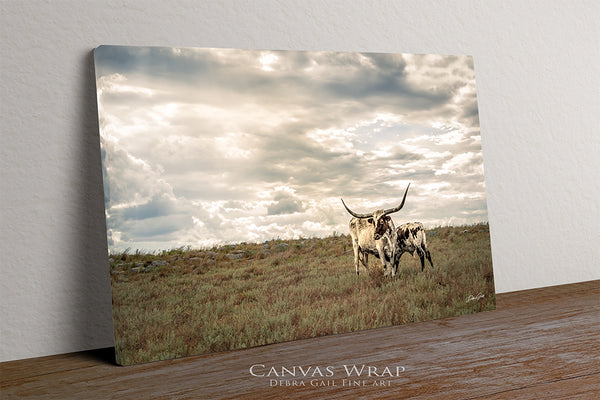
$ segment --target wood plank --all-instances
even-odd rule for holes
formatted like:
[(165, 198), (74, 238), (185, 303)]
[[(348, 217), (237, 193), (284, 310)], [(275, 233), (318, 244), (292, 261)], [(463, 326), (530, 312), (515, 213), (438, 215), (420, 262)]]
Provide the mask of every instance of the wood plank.
[(527, 387), (504, 391), (481, 397), (475, 397), (471, 399), (496, 400), (511, 400), (515, 399), (526, 400), (553, 399), (566, 399), (571, 400), (582, 399), (597, 399), (600, 392), (600, 374), (592, 374), (573, 378), (561, 379), (550, 382), (544, 382)]
[[(598, 329), (600, 318), (600, 281), (497, 295), (498, 310), (494, 311), (400, 326), (290, 342), (249, 349), (125, 367), (118, 367), (86, 352), (2, 364), (2, 398), (141, 398), (150, 399), (169, 398), (186, 399), (199, 398), (248, 399), (305, 398), (411, 398), (422, 399), (587, 398), (596, 391), (600, 370), (600, 335)], [(296, 378), (296, 382), (304, 381), (305, 387), (283, 386), (270, 387), (271, 377), (252, 377), (248, 369), (254, 364), (278, 367), (307, 366), (334, 367), (334, 377), (314, 377), (319, 382), (335, 381), (336, 386), (311, 387), (311, 378)], [(374, 365), (379, 368), (401, 366), (407, 369), (400, 376), (388, 377), (391, 386), (373, 386), (374, 377), (361, 379), (366, 385), (344, 387), (346, 376), (343, 365)]]
[(586, 296), (587, 292), (597, 290), (600, 286), (600, 280), (589, 281), (573, 284), (569, 284), (518, 291), (503, 293), (497, 295), (497, 309), (511, 308), (515, 306), (529, 304), (533, 302), (538, 303), (549, 301), (553, 301), (559, 298), (582, 295)]

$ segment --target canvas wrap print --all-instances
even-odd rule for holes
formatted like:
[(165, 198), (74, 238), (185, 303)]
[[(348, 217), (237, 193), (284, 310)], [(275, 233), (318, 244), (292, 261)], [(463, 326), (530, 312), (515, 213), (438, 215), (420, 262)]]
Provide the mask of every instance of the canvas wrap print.
[(117, 363), (126, 365), (395, 325), (495, 309), (495, 298), (473, 59), (467, 56), (281, 51), (221, 49), (102, 46), (94, 50)]

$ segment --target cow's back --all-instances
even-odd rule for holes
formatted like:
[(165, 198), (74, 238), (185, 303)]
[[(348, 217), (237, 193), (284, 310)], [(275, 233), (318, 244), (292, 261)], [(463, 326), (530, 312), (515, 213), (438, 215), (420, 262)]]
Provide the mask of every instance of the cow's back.
[(398, 242), (402, 249), (407, 252), (414, 253), (418, 247), (426, 248), (426, 239), (423, 225), (419, 222), (411, 222), (400, 225), (400, 226), (397, 230)]

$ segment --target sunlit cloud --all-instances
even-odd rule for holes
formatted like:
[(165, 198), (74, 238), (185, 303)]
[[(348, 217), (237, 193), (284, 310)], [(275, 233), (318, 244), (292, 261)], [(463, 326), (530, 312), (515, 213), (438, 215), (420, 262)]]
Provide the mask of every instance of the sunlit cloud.
[(263, 52), (260, 57), (259, 60), (262, 70), (267, 71), (273, 71), (273, 64), (277, 63), (278, 59), (279, 59), (275, 54), (266, 52)]

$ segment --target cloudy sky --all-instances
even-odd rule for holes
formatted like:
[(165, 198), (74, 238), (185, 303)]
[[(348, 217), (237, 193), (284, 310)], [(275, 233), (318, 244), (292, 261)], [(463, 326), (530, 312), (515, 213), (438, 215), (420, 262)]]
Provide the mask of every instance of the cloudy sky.
[(275, 238), (319, 237), (348, 232), (349, 216), (341, 204), (340, 197), (357, 213), (398, 206), (409, 181), (411, 185), (404, 208), (391, 216), (397, 224), (419, 220), (427, 226), (468, 224), (487, 220), (487, 213), (473, 61), (469, 56), (387, 54), (103, 46), (95, 50), (95, 56), (109, 250), (115, 252), (128, 248), (149, 251), (187, 246), (200, 247), (245, 241), (258, 242)]

